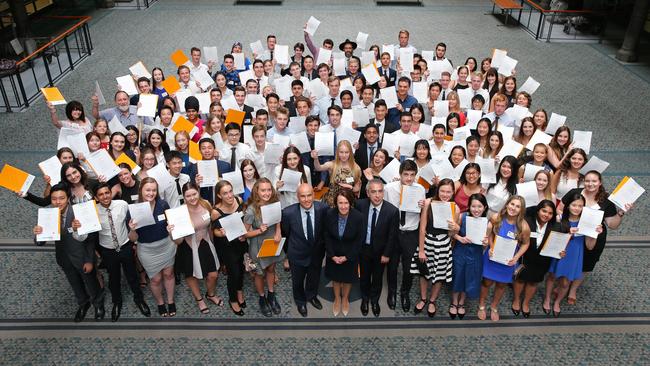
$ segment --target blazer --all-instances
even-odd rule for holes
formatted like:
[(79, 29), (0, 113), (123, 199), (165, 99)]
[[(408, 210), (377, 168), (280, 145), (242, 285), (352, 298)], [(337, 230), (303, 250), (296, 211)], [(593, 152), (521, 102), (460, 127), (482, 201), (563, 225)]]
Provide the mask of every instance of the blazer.
[(337, 208), (330, 208), (325, 218), (324, 230), (325, 246), (327, 257), (340, 256), (345, 256), (350, 261), (358, 261), (362, 243), (365, 238), (366, 229), (363, 225), (363, 218), (361, 212), (353, 208), (350, 208), (343, 236), (339, 236), (338, 223), (339, 214)]
[(286, 238), (287, 256), (290, 261), (298, 265), (306, 267), (310, 265), (313, 257), (317, 257), (323, 246), (323, 227), (322, 223), (329, 206), (319, 201), (313, 201), (314, 213), (314, 242), (309, 242), (306, 238), (306, 234), (303, 229), (302, 223), (301, 208), (299, 203), (293, 204), (282, 210), (282, 216), (281, 223), (282, 235)]
[[(378, 140), (382, 141), (385, 134), (389, 134), (396, 131), (400, 129), (400, 126), (397, 124), (388, 120), (388, 116), (386, 116), (386, 117), (383, 123), (384, 123), (384, 129), (383, 133)], [(364, 142), (365, 140), (364, 134), (362, 133), (360, 137), (359, 142)], [(369, 121), (369, 124), (375, 124), (375, 118), (371, 118)]]
[[(245, 114), (243, 124), (251, 124), (252, 122), (253, 115), (254, 111), (254, 108), (245, 104), (243, 106), (243, 112), (245, 112)], [(243, 137), (243, 132), (242, 135)]]
[[(388, 75), (387, 86), (390, 87), (395, 85), (397, 80), (397, 72), (396, 70), (389, 67), (388, 70)], [(380, 76), (384, 75), (384, 70), (382, 66), (381, 66), (377, 68), (380, 75)]]
[[(371, 245), (374, 254), (390, 257), (394, 251), (394, 247), (398, 239), (399, 217), (399, 210), (389, 202), (384, 200), (376, 220), (374, 237), (374, 241)], [(362, 245), (366, 245), (365, 242), (366, 231), (369, 224), (368, 216), (372, 205), (369, 198), (356, 201), (356, 209), (360, 211), (363, 217), (363, 221), (364, 235)]]
[(70, 232), (69, 230), (74, 219), (74, 214), (70, 204), (66, 210), (64, 222), (61, 223), (61, 239), (55, 242), (55, 257), (58, 265), (62, 267), (71, 263), (75, 269), (81, 270), (84, 263), (94, 263), (95, 259), (95, 245), (98, 244), (98, 233), (96, 232), (85, 235), (79, 236)]
[[(200, 187), (200, 194), (202, 198), (208, 200), (214, 206), (214, 187)], [(229, 163), (216, 159), (217, 163), (218, 175), (221, 178), (223, 173), (233, 172), (233, 170)], [(195, 179), (198, 172), (198, 167), (196, 163), (190, 163), (188, 170), (188, 175), (192, 183), (196, 183)]]
[[(367, 141), (359, 141), (359, 146), (357, 150), (356, 150), (354, 154), (355, 162), (358, 164), (362, 171), (368, 168), (368, 158), (369, 160)], [(378, 140), (376, 144), (378, 147), (375, 151), (379, 148), (381, 148), (381, 144)]]

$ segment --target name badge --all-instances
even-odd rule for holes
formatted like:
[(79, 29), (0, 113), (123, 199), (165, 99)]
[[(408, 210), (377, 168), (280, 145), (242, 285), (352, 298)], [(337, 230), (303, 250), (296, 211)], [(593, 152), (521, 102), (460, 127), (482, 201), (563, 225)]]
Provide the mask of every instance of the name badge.
[(67, 228), (68, 233), (72, 234), (74, 231), (72, 227), (68, 227), (70, 228)]
[(531, 238), (537, 239), (539, 237), (537, 232), (531, 232), (530, 237)]
[(186, 167), (186, 163), (184, 162), (182, 162), (182, 167)]
[(157, 216), (158, 221), (165, 221), (165, 219), (166, 219), (164, 214), (161, 214)]
[(206, 213), (202, 215), (202, 218), (205, 222), (205, 220), (209, 220), (210, 218), (210, 213)]
[(139, 197), (138, 195), (131, 195), (131, 200), (136, 201), (140, 198)]
[(352, 177), (347, 177), (346, 179), (346, 183), (351, 184), (355, 183), (354, 182), (354, 178)]

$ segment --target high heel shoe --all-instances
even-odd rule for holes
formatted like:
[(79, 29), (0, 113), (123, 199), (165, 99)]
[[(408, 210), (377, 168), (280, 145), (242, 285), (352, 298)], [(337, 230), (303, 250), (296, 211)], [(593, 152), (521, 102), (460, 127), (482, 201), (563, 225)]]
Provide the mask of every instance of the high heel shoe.
[[(449, 315), (452, 320), (456, 318), (458, 315), (458, 306), (459, 305), (451, 303), (453, 304), (450, 304), (448, 312)], [(452, 313), (451, 309), (456, 309), (456, 313)]]
[[(429, 302), (427, 306), (427, 313), (430, 318), (433, 318), (435, 315), (437, 311), (437, 306), (436, 306), (434, 301), (429, 301)], [(434, 310), (433, 312), (429, 311), (429, 307), (430, 305), (434, 305)]]
[(542, 304), (542, 307), (544, 314), (549, 315), (551, 313), (551, 309), (549, 308), (545, 308)]
[(519, 316), (521, 312), (521, 309), (517, 310), (512, 307), (511, 308), (512, 313), (516, 316)]
[(175, 303), (169, 303), (168, 305), (168, 309), (169, 317), (174, 317), (176, 314), (176, 308)]
[[(422, 312), (427, 304), (427, 303), (426, 299), (421, 299), (414, 307), (413, 311), (415, 315), (416, 315)], [(418, 308), (419, 303), (420, 304), (422, 304), (422, 308)]]
[(243, 309), (247, 307), (246, 301), (245, 300), (241, 302), (238, 302), (238, 303), (240, 307), (241, 308)]
[(166, 305), (164, 304), (160, 305), (158, 305), (158, 311), (160, 316), (163, 317), (167, 317), (169, 316)]
[(230, 307), (233, 313), (238, 316), (242, 316), (244, 315), (244, 311), (240, 308), (240, 310), (238, 311), (235, 310), (232, 302), (229, 302)]
[[(458, 312), (458, 317), (461, 321), (463, 319), (466, 314), (465, 308), (464, 304), (460, 304), (457, 306)], [(463, 313), (460, 313), (461, 308), (463, 311)]]
[(200, 304), (200, 303), (204, 301), (204, 299), (203, 297), (199, 299), (195, 299), (199, 307), (200, 312), (203, 314), (208, 314), (210, 311), (208, 307), (206, 306), (202, 308)]
[(553, 311), (553, 317), (558, 318), (560, 315), (561, 311), (557, 311), (557, 313), (554, 309)]

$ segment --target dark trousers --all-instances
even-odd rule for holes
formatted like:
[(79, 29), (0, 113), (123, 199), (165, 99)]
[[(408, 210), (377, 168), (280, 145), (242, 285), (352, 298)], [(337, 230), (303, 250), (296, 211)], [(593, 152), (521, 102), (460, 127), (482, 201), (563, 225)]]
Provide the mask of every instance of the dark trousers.
[(308, 266), (304, 266), (297, 264), (290, 260), (290, 265), (292, 281), (293, 298), (296, 305), (305, 305), (307, 301), (317, 297), (320, 283), (320, 277), (324, 255), (325, 255), (324, 248), (319, 248), (314, 254), (311, 262)]
[(101, 247), (101, 251), (102, 259), (109, 275), (109, 288), (111, 292), (111, 297), (114, 304), (122, 304), (121, 282), (122, 270), (123, 270), (128, 284), (133, 294), (134, 301), (139, 301), (143, 299), (143, 294), (139, 284), (137, 272), (135, 267), (134, 248), (132, 242), (128, 242), (122, 246), (119, 252), (113, 249), (109, 249)]
[(367, 245), (364, 243), (361, 250), (360, 257), (360, 288), (363, 300), (368, 300), (369, 299), (373, 302), (378, 302), (382, 289), (382, 285), (384, 266), (381, 262), (381, 253), (373, 253), (373, 249), (371, 245)]
[(390, 294), (396, 293), (397, 289), (397, 275), (399, 262), (402, 261), (402, 282), (400, 292), (402, 294), (409, 293), (412, 287), (413, 276), (410, 272), (410, 264), (413, 256), (418, 247), (419, 234), (419, 230), (407, 231), (401, 231), (400, 229), (398, 236), (398, 244), (389, 262), (387, 280), (388, 278), (388, 289)]
[(89, 273), (84, 273), (82, 268), (77, 268), (70, 262), (66, 255), (62, 256), (60, 265), (65, 274), (68, 281), (72, 288), (76, 298), (78, 305), (83, 305), (92, 300), (93, 306), (97, 307), (104, 304), (104, 292), (98, 281), (95, 268)]
[(237, 292), (242, 290), (243, 286), (243, 281), (245, 270), (243, 262), (244, 253), (246, 252), (246, 242), (241, 242), (236, 239), (235, 241), (225, 244), (222, 254), (224, 263), (227, 269), (227, 286), (230, 303), (238, 302)]

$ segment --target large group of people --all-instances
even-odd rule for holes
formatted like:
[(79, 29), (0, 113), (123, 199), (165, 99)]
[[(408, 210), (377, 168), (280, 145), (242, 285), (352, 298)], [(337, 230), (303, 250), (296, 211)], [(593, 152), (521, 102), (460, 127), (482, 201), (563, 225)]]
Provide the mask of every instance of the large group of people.
[[(596, 268), (606, 242), (607, 228), (616, 230), (630, 205), (623, 210), (610, 202), (599, 171), (582, 169), (589, 159), (584, 149), (573, 145), (571, 129), (565, 125), (547, 132), (550, 117), (544, 108), (532, 109), (532, 93), (517, 90), (515, 71), (493, 66), (491, 57), (468, 57), (456, 68), (446, 57), (447, 46), (441, 42), (431, 52), (419, 51), (409, 43), (409, 31), (400, 30), (395, 46), (369, 46), (370, 57), (347, 38), (324, 62), (318, 54), (332, 51), (336, 43), (326, 38), (319, 48), (307, 31), (286, 65), (278, 63), (276, 36), (268, 35), (264, 51), (242, 59), (242, 43), (236, 42), (221, 63), (203, 58), (201, 48), (192, 47), (188, 61), (174, 69), (181, 89), (170, 91), (162, 68), (154, 67), (149, 76), (133, 74), (139, 94), (131, 95), (119, 89), (114, 95), (114, 105), (101, 110), (99, 94), (91, 95), (91, 115), (78, 100), (65, 104), (65, 118), (49, 103), (53, 127), (84, 134), (89, 154), (105, 148), (120, 170), (108, 180), (77, 148), (63, 146), (55, 153), (61, 164), (60, 183), (49, 185), (53, 177), (45, 175), (46, 188), (43, 195), (20, 191), (19, 195), (40, 206), (59, 207), (61, 214), (61, 239), (56, 242), (56, 258), (73, 290), (79, 306), (74, 319), (82, 322), (92, 303), (96, 320), (105, 318), (103, 270), (107, 271), (112, 303), (111, 320), (118, 321), (122, 310), (121, 276), (125, 276), (140, 313), (152, 316), (142, 294), (148, 283), (160, 317), (176, 316), (175, 287), (183, 277), (201, 315), (227, 302), (234, 315), (243, 316), (247, 305), (242, 286), (250, 279), (259, 299), (253, 306), (267, 318), (282, 313), (276, 290), (279, 270), (290, 272), (294, 304), (301, 316), (308, 316), (308, 304), (321, 311), (318, 291), (322, 268), (334, 287), (333, 315), (349, 315), (351, 286), (359, 282), (361, 293), (360, 313), (380, 316), (383, 273), (387, 272), (387, 308), (435, 316), (442, 286), (447, 286), (451, 295), (450, 308), (443, 310), (453, 319), (476, 313), (479, 319), (499, 320), (499, 304), (509, 284), (513, 290), (512, 313), (528, 318), (538, 285), (545, 282), (542, 312), (559, 316), (563, 302), (577, 304), (581, 282)], [(71, 206), (95, 200), (102, 230), (79, 235), (80, 223)], [(195, 233), (171, 239), (175, 226), (167, 222), (166, 210), (186, 206)], [(605, 211), (596, 239), (578, 233), (577, 224), (585, 207)], [(570, 233), (570, 241), (557, 259), (542, 254), (542, 249), (551, 232)], [(143, 227), (131, 217), (130, 204), (149, 203), (155, 221)], [(158, 95), (155, 116), (139, 117), (142, 95)], [(268, 225), (263, 218), (267, 205), (281, 204), (281, 222)], [(512, 256), (498, 262), (494, 256), (502, 240), (516, 243)], [(261, 248), (269, 239), (284, 246), (275, 256), (259, 256)], [(222, 222), (242, 221), (246, 232), (233, 238)], [(226, 276), (227, 300), (218, 296), (219, 277)], [(368, 66), (374, 64), (379, 81), (367, 83)], [(414, 276), (419, 280), (419, 299), (411, 299)], [(530, 181), (536, 187), (532, 195), (517, 188)], [(214, 160), (216, 172), (208, 172), (201, 162)], [(426, 86), (426, 100), (414, 96), (424, 82)], [(532, 146), (539, 132), (551, 135)], [(478, 299), (476, 308), (468, 308), (469, 299)], [(217, 184), (205, 184), (216, 174)], [(213, 83), (205, 86), (205, 72)], [(207, 93), (210, 105), (201, 105)], [(37, 224), (34, 235), (43, 232)]]

